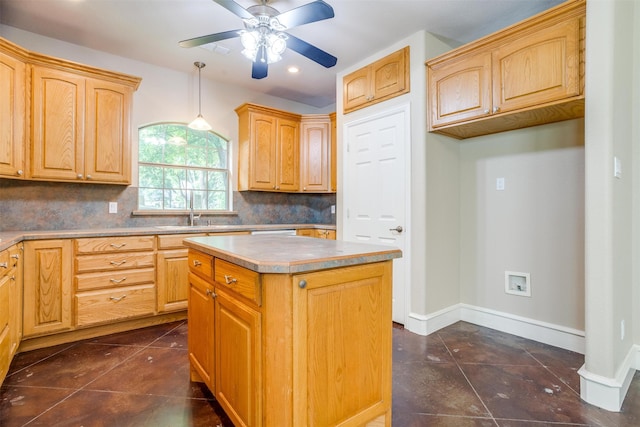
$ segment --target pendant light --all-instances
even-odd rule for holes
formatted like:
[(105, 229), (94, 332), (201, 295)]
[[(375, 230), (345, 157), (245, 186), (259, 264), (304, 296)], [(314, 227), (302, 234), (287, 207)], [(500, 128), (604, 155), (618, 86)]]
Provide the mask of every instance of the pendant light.
[(204, 131), (211, 130), (211, 126), (206, 122), (201, 113), (201, 69), (207, 65), (201, 62), (195, 62), (194, 65), (198, 68), (199, 88), (199, 111), (198, 116), (187, 126), (192, 129)]

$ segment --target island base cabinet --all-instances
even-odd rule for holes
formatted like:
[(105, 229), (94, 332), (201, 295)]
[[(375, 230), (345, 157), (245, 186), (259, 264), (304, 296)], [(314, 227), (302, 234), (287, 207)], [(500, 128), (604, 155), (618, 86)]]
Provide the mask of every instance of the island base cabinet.
[(391, 426), (392, 323), (391, 316), (391, 263), (387, 262), (335, 269), (293, 276), (293, 333), (294, 353), (293, 388), (294, 426)]
[[(299, 273), (260, 273), (189, 248), (189, 354), (191, 365), (191, 380), (205, 382), (235, 426), (292, 427), (330, 426), (349, 427), (391, 427), (392, 356), (392, 260)], [(252, 288), (260, 294), (260, 298), (248, 298), (245, 285), (251, 272), (255, 277), (249, 282), (260, 284)]]

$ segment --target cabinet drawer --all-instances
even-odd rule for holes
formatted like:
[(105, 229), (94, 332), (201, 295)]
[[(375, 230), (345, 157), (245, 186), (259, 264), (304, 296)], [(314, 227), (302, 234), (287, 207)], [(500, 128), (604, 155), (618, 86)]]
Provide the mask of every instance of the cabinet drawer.
[(209, 255), (199, 252), (190, 250), (188, 254), (188, 263), (190, 271), (191, 271), (202, 277), (213, 279), (212, 271), (213, 267), (213, 257)]
[(104, 253), (113, 252), (139, 251), (152, 250), (155, 248), (155, 236), (124, 236), (122, 237), (111, 237), (95, 238), (77, 239), (74, 242), (76, 254)]
[(241, 295), (253, 301), (259, 306), (261, 305), (261, 287), (260, 274), (251, 270), (245, 268), (223, 260), (216, 258), (214, 270), (216, 283)]
[(75, 260), (75, 269), (77, 273), (91, 272), (92, 271), (140, 268), (155, 267), (153, 252), (134, 252), (132, 253), (104, 254), (96, 255), (78, 256)]
[(103, 272), (83, 274), (76, 276), (76, 290), (79, 291), (93, 290), (93, 289), (118, 287), (148, 283), (153, 283), (155, 279), (154, 268), (146, 268), (148, 269), (127, 270), (112, 272)]
[(204, 232), (199, 234), (182, 234), (166, 235), (162, 235), (158, 236), (158, 249), (176, 249), (184, 248), (183, 240), (186, 238), (198, 237), (205, 236)]
[(76, 295), (76, 326), (84, 326), (132, 317), (154, 314), (155, 302), (155, 287), (153, 284), (129, 287), (124, 287), (106, 290), (83, 292)]

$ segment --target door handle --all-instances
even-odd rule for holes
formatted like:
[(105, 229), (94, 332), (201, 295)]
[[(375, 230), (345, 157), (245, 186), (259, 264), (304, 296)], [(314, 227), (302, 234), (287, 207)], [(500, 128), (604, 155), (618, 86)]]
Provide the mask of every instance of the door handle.
[(399, 233), (403, 232), (403, 228), (402, 226), (398, 226), (395, 228), (388, 229), (391, 231), (395, 231)]

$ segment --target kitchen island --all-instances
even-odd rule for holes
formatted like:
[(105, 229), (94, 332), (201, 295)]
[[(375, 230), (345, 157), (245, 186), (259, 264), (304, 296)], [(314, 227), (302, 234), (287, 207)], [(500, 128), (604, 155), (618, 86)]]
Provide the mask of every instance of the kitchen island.
[(387, 246), (289, 236), (217, 236), (188, 238), (183, 241), (189, 249), (189, 354), (192, 381), (205, 382), (236, 426), (294, 427), (305, 426), (391, 426), (392, 260), (401, 256), (400, 250)]

